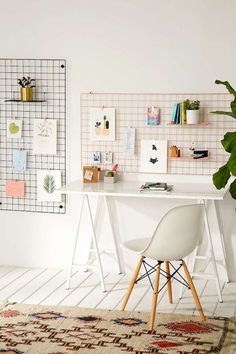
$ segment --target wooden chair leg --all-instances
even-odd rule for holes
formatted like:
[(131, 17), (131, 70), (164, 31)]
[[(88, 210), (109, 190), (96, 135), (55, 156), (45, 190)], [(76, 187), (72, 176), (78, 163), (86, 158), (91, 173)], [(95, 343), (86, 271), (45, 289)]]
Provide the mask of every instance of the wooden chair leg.
[(152, 305), (150, 321), (150, 331), (153, 331), (154, 323), (155, 322), (156, 310), (158, 295), (159, 284), (160, 274), (161, 264), (160, 262), (157, 266), (156, 275), (154, 283), (153, 297), (152, 301)]
[(124, 311), (130, 296), (133, 289), (134, 285), (139, 273), (144, 257), (142, 256), (139, 261), (132, 278), (130, 282), (129, 287), (124, 298), (122, 305), (121, 310)]
[(168, 291), (168, 295), (169, 303), (172, 304), (172, 289), (170, 275), (170, 266), (168, 261), (166, 261), (165, 264), (165, 269), (167, 274), (166, 274), (170, 280), (168, 281), (167, 285)]
[(184, 261), (182, 259), (182, 262), (185, 274), (188, 282), (191, 289), (192, 295), (194, 299), (197, 309), (198, 310), (202, 321), (204, 321), (206, 320), (201, 304), (197, 293), (193, 282), (190, 274), (186, 265)]

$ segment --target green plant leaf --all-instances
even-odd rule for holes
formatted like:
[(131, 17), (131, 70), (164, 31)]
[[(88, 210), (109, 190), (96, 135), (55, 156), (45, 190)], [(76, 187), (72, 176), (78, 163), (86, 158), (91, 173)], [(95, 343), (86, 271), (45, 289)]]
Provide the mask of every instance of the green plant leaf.
[(235, 176), (236, 176), (236, 150), (233, 150), (231, 153), (230, 157), (227, 163), (228, 166), (232, 175)]
[(224, 139), (221, 140), (221, 142), (225, 150), (230, 153), (234, 150), (236, 150), (236, 132), (228, 132), (224, 135)]
[(232, 113), (233, 112), (219, 111), (213, 111), (209, 113), (211, 113), (221, 115), (227, 115), (232, 117), (236, 119), (236, 114)]
[(48, 193), (51, 194), (55, 191), (56, 187), (55, 179), (54, 176), (50, 175), (46, 175), (44, 179), (43, 186), (44, 190)]
[(225, 187), (230, 177), (230, 171), (226, 163), (224, 166), (220, 167), (218, 171), (217, 172), (213, 174), (213, 182), (215, 186), (217, 189), (221, 189)]
[(231, 105), (231, 109), (234, 115), (236, 115), (236, 98), (231, 102), (230, 107)]
[(225, 86), (226, 86), (227, 89), (229, 93), (234, 95), (236, 98), (236, 92), (233, 88), (229, 83), (228, 81), (215, 80), (216, 85), (217, 84), (221, 84)]
[(230, 193), (233, 199), (236, 199), (236, 178), (231, 184), (229, 190)]

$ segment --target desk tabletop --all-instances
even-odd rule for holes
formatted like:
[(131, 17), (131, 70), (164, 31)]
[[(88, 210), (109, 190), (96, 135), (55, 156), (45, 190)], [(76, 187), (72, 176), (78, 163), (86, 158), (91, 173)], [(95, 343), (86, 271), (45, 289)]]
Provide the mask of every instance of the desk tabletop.
[(214, 200), (223, 200), (224, 197), (228, 189), (218, 190), (212, 184), (202, 183), (177, 183), (173, 182), (168, 183), (168, 185), (173, 185), (173, 189), (168, 192), (164, 191), (152, 192), (140, 192), (139, 189), (142, 183), (136, 181), (132, 182), (120, 181), (113, 184), (109, 184), (101, 182), (95, 183), (84, 183), (80, 180), (77, 180), (62, 187), (59, 191), (63, 194), (72, 194), (104, 196), (121, 197), (155, 198), (176, 199), (190, 199), (197, 200), (195, 199)]

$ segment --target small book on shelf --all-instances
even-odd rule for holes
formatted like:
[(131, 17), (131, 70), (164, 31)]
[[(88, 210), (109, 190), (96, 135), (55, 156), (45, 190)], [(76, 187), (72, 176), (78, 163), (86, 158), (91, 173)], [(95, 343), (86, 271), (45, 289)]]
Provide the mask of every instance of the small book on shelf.
[(180, 124), (180, 103), (177, 103), (177, 106), (175, 118), (175, 124)]
[(177, 103), (175, 103), (173, 107), (171, 118), (171, 124), (175, 124), (175, 120), (177, 108)]
[(181, 102), (182, 114), (182, 124), (186, 124), (186, 102), (184, 101)]

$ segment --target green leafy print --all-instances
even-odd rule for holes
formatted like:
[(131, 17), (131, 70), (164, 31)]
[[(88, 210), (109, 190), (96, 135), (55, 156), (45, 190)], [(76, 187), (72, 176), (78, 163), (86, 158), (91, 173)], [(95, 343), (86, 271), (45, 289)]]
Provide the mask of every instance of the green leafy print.
[(46, 192), (50, 194), (51, 194), (55, 191), (56, 187), (55, 179), (54, 176), (50, 175), (46, 175), (44, 178), (43, 187)]

